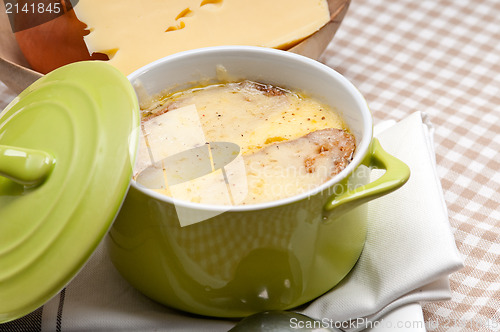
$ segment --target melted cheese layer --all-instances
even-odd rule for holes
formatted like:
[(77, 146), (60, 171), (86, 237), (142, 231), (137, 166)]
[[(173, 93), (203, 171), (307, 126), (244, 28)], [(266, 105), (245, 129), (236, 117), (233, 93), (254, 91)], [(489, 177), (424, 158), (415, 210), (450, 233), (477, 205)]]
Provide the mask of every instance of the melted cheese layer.
[[(144, 135), (135, 171), (137, 182), (162, 194), (191, 202), (220, 205), (253, 204), (289, 197), (314, 188), (328, 180), (342, 163), (347, 163), (354, 145), (345, 144), (353, 137), (344, 131), (345, 126), (339, 114), (329, 107), (312, 98), (305, 98), (292, 92), (264, 84), (245, 81), (237, 83), (216, 84), (175, 93), (155, 102), (149, 109), (143, 111), (142, 131)], [(218, 157), (209, 142), (232, 142), (240, 151), (231, 150), (231, 146)], [(339, 144), (344, 147), (336, 149), (346, 154), (327, 152)]]
[(329, 128), (345, 128), (342, 118), (333, 110), (329, 107), (312, 98), (305, 98), (291, 92), (282, 90), (274, 90), (274, 95), (261, 92), (267, 86), (260, 84), (246, 81), (241, 83), (230, 83), (218, 85), (212, 85), (199, 89), (189, 90), (169, 96), (148, 112), (152, 114), (164, 112), (167, 108), (173, 109), (195, 104), (206, 140), (210, 142), (222, 141), (231, 142), (239, 145), (243, 154), (255, 152), (270, 144), (282, 141), (295, 139), (314, 131)]

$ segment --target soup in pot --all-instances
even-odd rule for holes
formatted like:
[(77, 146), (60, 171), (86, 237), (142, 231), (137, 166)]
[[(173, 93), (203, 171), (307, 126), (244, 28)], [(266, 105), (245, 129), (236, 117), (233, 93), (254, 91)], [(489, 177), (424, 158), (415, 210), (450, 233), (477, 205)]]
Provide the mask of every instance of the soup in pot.
[(340, 172), (350, 163), (356, 146), (355, 139), (336, 110), (320, 101), (297, 92), (267, 84), (245, 80), (245, 81), (207, 85), (167, 94), (142, 110), (142, 120), (141, 127), (143, 135), (134, 177), (137, 182), (162, 194), (197, 203), (243, 205), (267, 202), (294, 196), (308, 191), (324, 183)]

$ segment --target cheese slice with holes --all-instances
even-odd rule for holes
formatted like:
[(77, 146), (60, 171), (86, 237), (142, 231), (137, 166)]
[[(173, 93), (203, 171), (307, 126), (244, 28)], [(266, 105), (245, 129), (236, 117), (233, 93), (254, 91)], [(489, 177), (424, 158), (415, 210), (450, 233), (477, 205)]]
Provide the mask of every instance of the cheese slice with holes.
[(126, 74), (128, 74), (146, 64), (173, 53), (201, 47), (224, 45), (249, 45), (279, 48), (287, 48), (294, 45), (321, 28), (329, 19), (329, 12), (326, 0), (173, 0), (149, 0), (145, 1), (129, 0), (80, 0), (75, 7), (75, 13), (80, 20), (86, 24), (90, 32), (84, 39), (90, 53), (99, 52), (107, 54), (110, 58), (110, 63)]

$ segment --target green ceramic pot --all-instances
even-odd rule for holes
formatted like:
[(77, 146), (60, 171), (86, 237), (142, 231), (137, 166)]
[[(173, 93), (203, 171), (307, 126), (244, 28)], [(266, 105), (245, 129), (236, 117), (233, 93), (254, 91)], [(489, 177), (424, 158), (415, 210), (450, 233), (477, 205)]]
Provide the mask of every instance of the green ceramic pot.
[[(171, 307), (197, 314), (221, 317), (243, 317), (260, 311), (288, 309), (305, 303), (330, 290), (346, 276), (356, 263), (363, 249), (366, 235), (366, 206), (362, 204), (401, 187), (409, 177), (409, 170), (405, 164), (383, 151), (377, 140), (373, 139), (371, 114), (361, 94), (343, 77), (332, 69), (313, 60), (287, 52), (264, 48), (235, 46), (200, 49), (172, 55), (142, 68), (129, 76), (140, 98), (160, 93), (166, 89), (182, 89), (198, 82), (217, 78), (217, 69), (222, 65), (232, 77), (269, 83), (306, 93), (336, 107), (357, 139), (357, 148), (352, 163), (338, 175), (323, 185), (310, 191), (290, 198), (262, 204), (230, 207), (181, 202), (158, 194), (137, 184), (133, 181), (122, 207), (109, 233), (109, 248), (113, 263), (126, 280), (151, 299)], [(178, 214), (179, 209), (194, 215), (213, 215), (206, 220), (184, 227), (180, 226)], [(371, 167), (386, 169), (385, 175), (368, 184)]]
[[(112, 261), (123, 276), (141, 292), (160, 303), (196, 314), (223, 317), (240, 317), (263, 311), (288, 309), (306, 303), (331, 289), (347, 275), (361, 254), (366, 236), (366, 202), (401, 187), (409, 177), (409, 168), (400, 161), (384, 152), (372, 133), (372, 117), (362, 96), (346, 79), (330, 68), (310, 59), (290, 53), (266, 48), (232, 46), (201, 49), (172, 55), (142, 68), (127, 78), (114, 68), (102, 62), (80, 62), (59, 68), (39, 79), (19, 95), (0, 115), (0, 324), (21, 317), (36, 309), (55, 295), (75, 276), (107, 233)], [(355, 136), (357, 148), (352, 161), (343, 171), (326, 183), (307, 192), (285, 199), (249, 206), (208, 205), (189, 203), (164, 196), (130, 181), (138, 138), (139, 112), (137, 99), (160, 93), (166, 89), (181, 89), (217, 78), (222, 66), (234, 79), (249, 79), (301, 91), (333, 106), (341, 115)], [(385, 175), (372, 182), (368, 182), (372, 167), (386, 169)]]

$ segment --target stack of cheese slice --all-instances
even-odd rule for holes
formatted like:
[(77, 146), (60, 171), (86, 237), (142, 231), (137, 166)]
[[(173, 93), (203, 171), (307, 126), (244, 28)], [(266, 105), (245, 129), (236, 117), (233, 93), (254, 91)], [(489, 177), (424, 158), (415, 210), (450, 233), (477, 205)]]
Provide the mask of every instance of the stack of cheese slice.
[(330, 19), (327, 0), (157, 0), (138, 1), (134, 0), (80, 0), (74, 9), (78, 19), (86, 24), (90, 33), (84, 38), (90, 53), (99, 52), (107, 54), (112, 64), (126, 74), (128, 74), (146, 64), (173, 53), (201, 47), (224, 45), (249, 45), (279, 48), (287, 48), (294, 45), (321, 28)]

